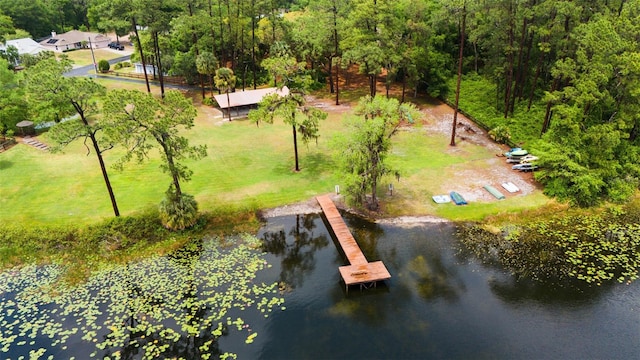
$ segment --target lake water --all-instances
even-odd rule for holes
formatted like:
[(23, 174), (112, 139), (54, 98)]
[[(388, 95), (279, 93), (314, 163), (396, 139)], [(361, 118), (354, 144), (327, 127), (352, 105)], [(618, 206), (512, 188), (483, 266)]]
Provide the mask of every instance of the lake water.
[[(246, 359), (630, 359), (640, 358), (640, 288), (638, 284), (601, 287), (587, 291), (565, 290), (517, 281), (499, 269), (485, 267), (474, 259), (460, 255), (451, 224), (425, 224), (414, 226), (375, 225), (350, 217), (346, 221), (369, 260), (382, 260), (393, 277), (385, 285), (362, 291), (354, 287), (346, 294), (337, 267), (346, 264), (319, 215), (272, 217), (259, 233), (270, 253), (268, 259), (274, 266), (264, 277), (286, 282), (289, 291), (285, 296), (287, 309), (272, 316), (257, 331), (261, 334), (251, 346), (238, 347), (239, 358)], [(221, 349), (233, 343), (222, 338)]]
[[(8, 272), (0, 274), (1, 308), (0, 359), (28, 358), (35, 350), (54, 359), (83, 359), (117, 354), (123, 358), (137, 359), (143, 356), (137, 345), (162, 340), (158, 334), (138, 332), (134, 337), (121, 326), (154, 314), (161, 305), (183, 314), (163, 314), (165, 325), (174, 325), (190, 314), (195, 321), (202, 321), (224, 298), (209, 300), (217, 295), (216, 286), (228, 287), (234, 282), (210, 282), (214, 274), (246, 284), (278, 283), (286, 310), (275, 305), (272, 312), (230, 310), (228, 317), (241, 316), (246, 322), (242, 330), (230, 329), (218, 340), (219, 351), (236, 353), (241, 359), (640, 359), (640, 286), (616, 284), (579, 291), (515, 280), (501, 269), (484, 265), (460, 251), (452, 224), (383, 225), (373, 224), (345, 215), (346, 221), (369, 260), (382, 260), (392, 275), (391, 279), (375, 288), (363, 290), (353, 287), (346, 293), (337, 268), (346, 264), (319, 214), (270, 218), (258, 234), (264, 245), (265, 256), (257, 264), (269, 263), (273, 266), (259, 271), (255, 280), (251, 271), (230, 270), (234, 266), (252, 266), (246, 253), (239, 253), (231, 260), (217, 256), (217, 241), (200, 241), (183, 253), (114, 269), (89, 281), (87, 287), (67, 296), (67, 302), (42, 301), (40, 292), (30, 284), (47, 282), (57, 276), (59, 269), (52, 267), (34, 269), (27, 275)], [(167, 358), (178, 356), (193, 358), (206, 339), (202, 334), (197, 336), (177, 335)], [(108, 347), (109, 336), (129, 344), (125, 349)], [(25, 289), (30, 300), (26, 306), (17, 294)], [(246, 343), (248, 333), (257, 333), (253, 343)], [(122, 303), (139, 306), (138, 310), (122, 308)], [(108, 345), (106, 349), (96, 351), (96, 344)], [(136, 319), (126, 317), (127, 313), (138, 314)]]

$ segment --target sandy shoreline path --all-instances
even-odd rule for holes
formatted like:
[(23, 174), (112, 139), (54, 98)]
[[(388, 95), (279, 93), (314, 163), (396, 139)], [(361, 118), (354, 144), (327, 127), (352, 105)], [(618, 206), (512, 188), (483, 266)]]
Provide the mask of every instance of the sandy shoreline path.
[[(286, 216), (321, 213), (323, 211), (314, 197), (313, 199), (303, 202), (283, 206), (265, 210), (262, 211), (261, 215), (266, 218), (270, 218), (282, 216)], [(393, 218), (386, 218), (376, 219), (375, 222), (385, 224), (408, 225), (430, 223), (440, 223), (449, 222), (448, 220), (434, 216), (400, 216)], [(338, 206), (339, 208), (343, 208), (343, 198), (339, 195), (332, 195), (331, 197)]]

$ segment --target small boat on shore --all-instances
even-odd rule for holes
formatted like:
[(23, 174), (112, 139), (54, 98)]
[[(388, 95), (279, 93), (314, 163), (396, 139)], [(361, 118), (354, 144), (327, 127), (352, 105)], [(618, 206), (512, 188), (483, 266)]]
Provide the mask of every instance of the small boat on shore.
[(450, 197), (453, 202), (457, 205), (466, 205), (467, 203), (467, 201), (458, 193), (454, 191), (451, 191), (450, 193)]
[(440, 204), (447, 203), (451, 202), (451, 199), (449, 195), (433, 195), (432, 198), (434, 202)]
[(528, 151), (524, 149), (518, 148), (514, 148), (504, 154), (505, 156), (510, 158), (515, 157), (522, 157), (527, 155), (528, 153)]
[(503, 194), (494, 187), (490, 185), (483, 185), (484, 189), (496, 198), (500, 200), (502, 200), (506, 198)]
[(504, 189), (511, 193), (512, 193), (520, 191), (520, 189), (514, 183), (510, 182), (505, 182), (501, 184), (500, 184)]

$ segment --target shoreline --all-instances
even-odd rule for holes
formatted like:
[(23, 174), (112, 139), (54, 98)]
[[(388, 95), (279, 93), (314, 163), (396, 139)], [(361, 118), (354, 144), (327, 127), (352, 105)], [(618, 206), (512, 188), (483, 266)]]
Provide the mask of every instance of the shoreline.
[[(339, 209), (360, 217), (362, 217), (375, 223), (397, 225), (411, 225), (428, 224), (451, 223), (453, 221), (446, 219), (431, 215), (405, 215), (389, 218), (371, 218), (344, 206), (343, 197), (340, 195), (332, 195), (331, 198)], [(272, 218), (282, 216), (302, 215), (311, 214), (318, 214), (323, 212), (315, 198), (305, 201), (268, 209), (260, 210), (260, 215), (265, 218)]]

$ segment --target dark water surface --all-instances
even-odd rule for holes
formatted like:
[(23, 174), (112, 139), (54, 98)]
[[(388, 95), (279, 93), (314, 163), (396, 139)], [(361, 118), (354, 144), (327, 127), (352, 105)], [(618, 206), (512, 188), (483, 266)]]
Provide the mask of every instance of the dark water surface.
[(607, 286), (585, 291), (572, 291), (518, 282), (502, 271), (481, 265), (474, 259), (459, 255), (451, 224), (425, 224), (414, 226), (374, 225), (346, 216), (347, 223), (369, 260), (383, 260), (393, 278), (381, 287), (362, 291), (354, 287), (346, 294), (337, 268), (345, 263), (319, 215), (277, 217), (270, 219), (257, 236), (266, 242), (267, 260), (275, 266), (261, 275), (265, 281), (281, 281), (286, 283), (286, 311), (274, 313), (254, 329), (260, 334), (252, 345), (242, 346), (231, 337), (221, 339), (219, 348), (238, 353), (241, 359), (640, 359), (640, 288), (639, 284)]
[[(163, 343), (161, 331), (127, 333), (126, 326), (153, 316), (163, 319), (164, 331), (169, 330), (189, 314), (199, 324), (221, 308), (219, 304), (234, 300), (218, 289), (245, 284), (244, 290), (260, 287), (270, 290), (255, 299), (284, 298), (284, 311), (276, 301), (272, 311), (260, 312), (246, 299), (248, 310), (232, 309), (221, 318), (242, 317), (246, 323), (237, 330), (232, 325), (213, 347), (223, 352), (237, 353), (239, 359), (640, 359), (640, 283), (625, 285), (616, 284), (579, 291), (517, 281), (500, 269), (486, 266), (460, 251), (452, 225), (443, 223), (408, 226), (372, 224), (346, 215), (345, 220), (369, 260), (382, 260), (392, 275), (390, 280), (374, 289), (361, 290), (352, 288), (346, 293), (337, 268), (346, 264), (319, 214), (270, 218), (258, 235), (264, 245), (264, 259), (255, 256), (255, 251), (241, 252), (239, 247), (222, 247), (214, 240), (195, 241), (180, 252), (113, 269), (91, 278), (86, 285), (71, 292), (61, 300), (50, 299), (38, 288), (54, 281), (62, 269), (52, 266), (0, 273), (0, 359), (39, 358), (65, 359), (110, 358), (139, 359), (144, 355), (138, 345)], [(213, 338), (211, 328), (199, 328), (197, 337), (178, 332), (167, 354), (158, 358), (199, 358), (199, 347)], [(281, 294), (271, 285), (280, 282)], [(253, 343), (244, 343), (257, 333)]]

